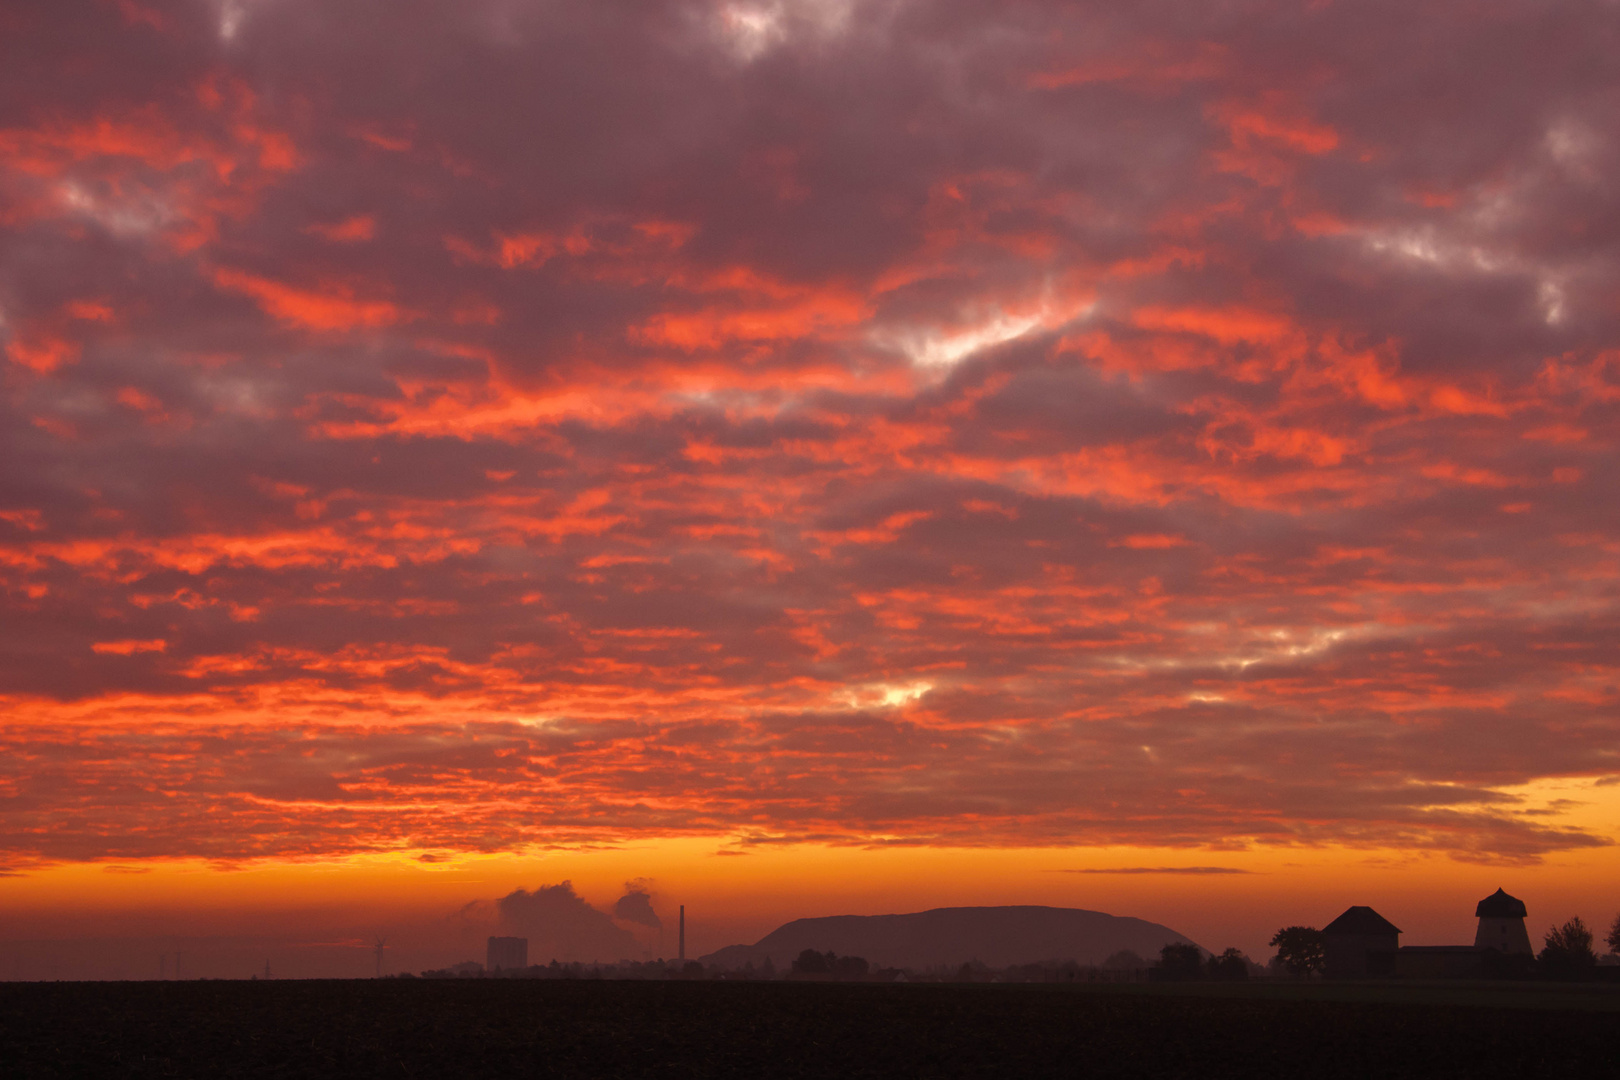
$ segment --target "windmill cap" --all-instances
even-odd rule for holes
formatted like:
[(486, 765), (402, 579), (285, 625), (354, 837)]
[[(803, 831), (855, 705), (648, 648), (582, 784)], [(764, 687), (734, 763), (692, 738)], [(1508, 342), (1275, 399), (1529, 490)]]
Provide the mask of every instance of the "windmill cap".
[(1479, 902), (1476, 908), (1476, 917), (1510, 917), (1524, 918), (1527, 914), (1526, 906), (1522, 901), (1508, 894), (1500, 888), (1495, 893)]

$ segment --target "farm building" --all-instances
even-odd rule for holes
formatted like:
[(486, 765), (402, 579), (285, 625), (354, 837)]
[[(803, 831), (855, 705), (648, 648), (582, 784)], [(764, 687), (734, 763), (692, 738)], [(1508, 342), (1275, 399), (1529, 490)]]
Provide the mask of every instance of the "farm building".
[(1323, 929), (1324, 943), (1324, 974), (1329, 978), (1363, 978), (1393, 975), (1401, 930), (1368, 906), (1352, 906)]
[(1533, 952), (1525, 925), (1527, 910), (1523, 902), (1500, 889), (1476, 905), (1477, 931), (1473, 945), (1399, 946), (1400, 930), (1368, 906), (1353, 906), (1323, 929), (1326, 977), (1340, 979), (1393, 977), (1425, 979), (1477, 979), (1494, 972), (1500, 973), (1518, 957), (1530, 957)]
[(1511, 969), (1512, 963), (1528, 959), (1534, 954), (1525, 926), (1527, 911), (1525, 903), (1500, 889), (1476, 905), (1477, 928), (1474, 945), (1410, 946), (1400, 948), (1396, 961), (1396, 974), (1402, 978), (1457, 979), (1477, 978)]

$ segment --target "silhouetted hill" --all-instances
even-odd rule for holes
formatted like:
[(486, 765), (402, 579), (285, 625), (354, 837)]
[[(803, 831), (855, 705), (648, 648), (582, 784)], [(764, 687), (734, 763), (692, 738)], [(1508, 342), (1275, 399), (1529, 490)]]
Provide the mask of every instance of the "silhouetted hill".
[(1164, 925), (1087, 910), (1034, 906), (944, 908), (909, 914), (808, 918), (788, 922), (753, 945), (731, 945), (702, 958), (703, 962), (731, 970), (752, 962), (757, 968), (768, 958), (781, 971), (806, 948), (864, 957), (874, 965), (920, 969), (978, 961), (993, 968), (1052, 960), (1097, 964), (1121, 950), (1131, 950), (1152, 961), (1166, 943), (1196, 943)]

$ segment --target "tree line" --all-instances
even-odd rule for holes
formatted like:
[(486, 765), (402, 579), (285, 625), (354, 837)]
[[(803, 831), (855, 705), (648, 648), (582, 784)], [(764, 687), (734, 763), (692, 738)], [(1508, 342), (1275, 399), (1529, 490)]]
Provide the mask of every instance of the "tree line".
[(1219, 954), (1212, 954), (1205, 958), (1198, 946), (1190, 944), (1170, 944), (1162, 947), (1159, 961), (1149, 971), (1150, 981), (1240, 981), (1249, 978), (1250, 961), (1237, 948), (1228, 948)]

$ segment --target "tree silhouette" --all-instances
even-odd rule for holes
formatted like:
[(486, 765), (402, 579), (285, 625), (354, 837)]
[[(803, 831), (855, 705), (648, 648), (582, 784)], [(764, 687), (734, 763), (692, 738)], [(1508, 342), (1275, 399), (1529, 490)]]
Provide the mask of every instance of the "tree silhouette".
[(1322, 931), (1311, 927), (1291, 926), (1279, 930), (1270, 943), (1277, 950), (1277, 957), (1294, 976), (1305, 976), (1323, 969), (1325, 960), (1325, 940)]
[(1248, 979), (1248, 962), (1237, 948), (1228, 948), (1218, 956), (1212, 955), (1206, 963), (1206, 970), (1209, 978), (1218, 981), (1235, 981)]
[(1171, 981), (1187, 981), (1199, 979), (1203, 973), (1203, 965), (1201, 951), (1197, 946), (1189, 944), (1167, 944), (1161, 950), (1161, 956), (1156, 966), (1160, 978)]
[(1620, 954), (1620, 915), (1617, 915), (1611, 926), (1605, 941), (1611, 954)]
[(830, 972), (830, 966), (828, 960), (830, 953), (825, 955), (813, 949), (806, 949), (792, 962), (791, 971), (796, 974), (825, 974)]
[(865, 958), (854, 956), (835, 957), (830, 951), (827, 956), (831, 970), (841, 978), (863, 978), (869, 973), (869, 963)]
[(1576, 978), (1596, 965), (1596, 956), (1593, 950), (1593, 934), (1577, 915), (1559, 927), (1550, 928), (1544, 939), (1544, 947), (1538, 958), (1545, 972), (1553, 977)]

